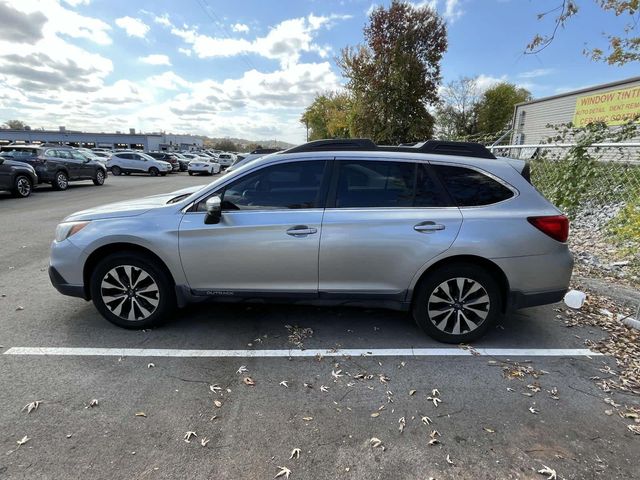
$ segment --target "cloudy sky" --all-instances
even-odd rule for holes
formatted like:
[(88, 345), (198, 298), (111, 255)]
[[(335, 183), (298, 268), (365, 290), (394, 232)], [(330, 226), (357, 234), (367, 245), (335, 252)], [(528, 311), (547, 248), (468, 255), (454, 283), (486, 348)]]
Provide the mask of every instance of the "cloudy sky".
[[(295, 143), (304, 140), (304, 129), (298, 121), (301, 113), (317, 92), (340, 88), (342, 79), (333, 59), (343, 46), (362, 42), (362, 32), (372, 0), (180, 0), (0, 0), (0, 123), (9, 119), (22, 119), (33, 127), (107, 131), (124, 130), (165, 131), (260, 139), (279, 139)], [(626, 78), (638, 73), (631, 65), (624, 68), (595, 64), (580, 54), (585, 45), (601, 45), (602, 32), (619, 30), (622, 22), (599, 13), (593, 0), (584, 0), (581, 14), (546, 51), (534, 56), (522, 54), (523, 48), (537, 31), (545, 33), (552, 25), (536, 21), (536, 14), (559, 4), (558, 0), (429, 0), (446, 19), (449, 29), (449, 49), (442, 64), (445, 83), (462, 75), (478, 75), (484, 87), (503, 79), (527, 87), (537, 98), (593, 84)]]

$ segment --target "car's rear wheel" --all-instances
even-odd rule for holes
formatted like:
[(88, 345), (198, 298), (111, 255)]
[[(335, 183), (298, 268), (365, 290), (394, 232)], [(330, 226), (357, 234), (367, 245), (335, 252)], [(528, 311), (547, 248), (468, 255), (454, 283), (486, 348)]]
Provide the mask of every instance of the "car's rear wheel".
[(32, 193), (33, 187), (31, 179), (25, 175), (18, 175), (14, 181), (14, 187), (12, 191), (13, 197), (24, 198), (28, 197)]
[(482, 267), (470, 264), (457, 263), (444, 266), (428, 274), (418, 285), (413, 304), (413, 315), (416, 322), (429, 336), (446, 343), (460, 343), (472, 341), (481, 337), (500, 315), (502, 302), (499, 285), (490, 273)]
[(113, 166), (111, 169), (112, 174), (116, 176), (117, 176), (121, 175), (122, 171), (120, 167), (116, 166)]
[(191, 176), (194, 174), (192, 173), (194, 172), (190, 171), (187, 173)]
[(67, 174), (63, 171), (58, 171), (55, 175), (52, 185), (53, 189), (61, 191), (66, 190), (69, 182)]
[(172, 282), (167, 272), (149, 257), (132, 253), (117, 253), (107, 257), (98, 264), (92, 273), (90, 281), (90, 289), (93, 302), (100, 313), (109, 321), (121, 327), (133, 329), (145, 328), (156, 324), (163, 320), (174, 310), (176, 303)]
[(152, 176), (158, 176), (159, 172), (159, 170), (155, 167), (151, 167), (150, 169), (149, 167), (148, 173)]
[(105, 175), (102, 169), (98, 169), (96, 173), (95, 177), (93, 180), (94, 185), (99, 186), (103, 185), (105, 181)]

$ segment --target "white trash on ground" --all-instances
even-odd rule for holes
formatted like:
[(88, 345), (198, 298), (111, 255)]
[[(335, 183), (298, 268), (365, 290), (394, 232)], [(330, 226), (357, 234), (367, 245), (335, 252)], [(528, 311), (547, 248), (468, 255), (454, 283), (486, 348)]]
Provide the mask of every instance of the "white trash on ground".
[(583, 305), (586, 298), (586, 294), (584, 292), (576, 290), (571, 290), (565, 294), (564, 301), (567, 306), (574, 309), (580, 309)]

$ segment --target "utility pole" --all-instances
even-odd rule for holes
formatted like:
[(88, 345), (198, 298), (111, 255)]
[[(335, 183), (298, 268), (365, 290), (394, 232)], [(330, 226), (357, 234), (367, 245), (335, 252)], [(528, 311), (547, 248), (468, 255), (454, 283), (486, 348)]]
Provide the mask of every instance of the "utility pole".
[(309, 142), (309, 130), (308, 119), (305, 118), (306, 132), (306, 142)]

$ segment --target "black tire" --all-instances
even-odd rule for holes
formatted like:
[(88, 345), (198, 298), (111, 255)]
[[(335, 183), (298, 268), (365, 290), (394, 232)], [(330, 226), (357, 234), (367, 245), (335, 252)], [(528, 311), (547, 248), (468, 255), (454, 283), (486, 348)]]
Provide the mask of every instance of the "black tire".
[[(172, 281), (168, 273), (159, 265), (157, 261), (143, 254), (123, 252), (110, 255), (98, 263), (91, 274), (90, 283), (91, 297), (96, 308), (105, 319), (118, 326), (130, 329), (142, 329), (158, 324), (167, 318), (174, 310), (176, 306), (175, 292)], [(107, 294), (115, 295), (126, 290), (123, 286), (130, 287), (131, 283), (143, 290), (145, 294), (135, 293), (132, 298), (127, 292), (122, 296), (124, 300), (120, 303), (118, 297), (110, 301), (104, 299)], [(131, 267), (133, 281), (126, 285), (127, 267)], [(112, 271), (117, 273), (120, 287), (115, 286)], [(153, 282), (150, 286), (145, 274), (149, 276)], [(152, 290), (157, 287), (157, 296), (152, 295)], [(129, 318), (130, 311), (133, 317), (139, 317), (135, 319)], [(143, 272), (135, 277), (137, 271)]]
[(106, 175), (105, 177), (105, 173), (102, 169), (98, 169), (96, 172), (95, 177), (93, 180), (94, 185), (99, 186), (103, 185), (105, 181)]
[[(498, 283), (488, 271), (479, 266), (471, 264), (457, 263), (444, 266), (430, 273), (419, 282), (414, 293), (412, 314), (417, 324), (432, 338), (445, 343), (466, 343), (480, 338), (497, 319), (502, 309), (502, 299)], [(456, 279), (461, 280), (462, 290), (461, 295)], [(450, 296), (445, 292), (444, 288), (449, 290)], [(443, 300), (447, 297), (454, 301)], [(454, 333), (457, 327), (460, 333)], [(472, 305), (473, 309), (468, 308)]]
[(161, 174), (159, 175), (163, 177), (167, 175), (167, 173), (161, 173)]
[(114, 176), (118, 176), (121, 175), (122, 171), (120, 167), (118, 166), (114, 166), (111, 168), (111, 172)]
[(33, 185), (32, 181), (28, 176), (24, 175), (19, 175), (14, 179), (13, 188), (11, 192), (14, 197), (19, 198), (25, 198), (30, 196), (33, 190)]
[(150, 167), (148, 171), (149, 174), (154, 177), (159, 175), (159, 170), (155, 167)]
[(193, 174), (193, 172), (189, 171), (188, 173), (191, 177)]
[(53, 189), (59, 191), (63, 191), (68, 188), (69, 180), (68, 175), (63, 171), (58, 171), (55, 175), (52, 184)]

